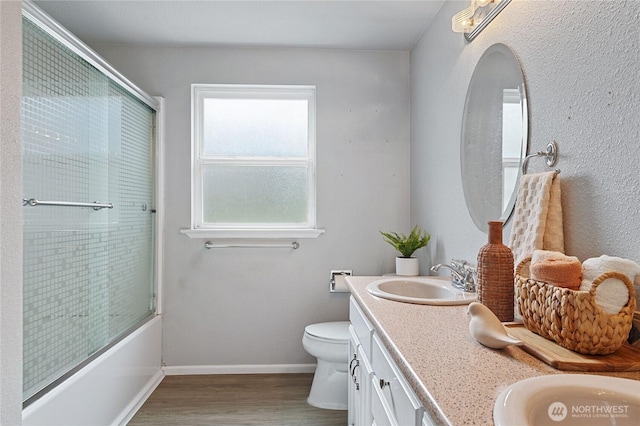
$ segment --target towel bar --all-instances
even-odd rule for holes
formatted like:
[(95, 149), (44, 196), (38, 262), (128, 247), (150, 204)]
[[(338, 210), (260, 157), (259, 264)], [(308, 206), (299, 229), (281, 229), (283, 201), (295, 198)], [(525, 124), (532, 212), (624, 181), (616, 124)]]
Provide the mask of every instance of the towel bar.
[[(547, 145), (547, 146), (545, 151), (539, 151), (533, 154), (530, 154), (525, 157), (522, 164), (522, 175), (526, 174), (527, 163), (530, 158), (537, 157), (545, 157), (545, 162), (549, 167), (553, 167), (557, 162), (558, 150), (557, 144), (554, 140)], [(560, 169), (556, 169), (556, 173), (560, 173)]]
[(221, 243), (217, 244), (211, 241), (207, 241), (204, 245), (205, 249), (220, 248), (289, 248), (294, 250), (299, 248), (299, 243), (295, 241), (289, 244), (268, 244), (248, 243), (244, 244), (236, 243), (231, 243), (225, 244)]

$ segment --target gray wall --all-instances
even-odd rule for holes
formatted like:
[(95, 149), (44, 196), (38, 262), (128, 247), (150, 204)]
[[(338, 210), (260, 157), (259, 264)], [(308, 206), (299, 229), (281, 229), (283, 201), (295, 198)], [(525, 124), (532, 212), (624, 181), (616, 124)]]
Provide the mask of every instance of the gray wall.
[[(170, 366), (198, 366), (303, 364), (315, 362), (302, 348), (301, 339), (305, 325), (316, 322), (347, 319), (347, 294), (328, 294), (329, 269), (351, 269), (358, 275), (375, 275), (393, 271), (395, 251), (379, 237), (378, 230), (409, 231), (409, 118), (410, 112), (409, 53), (332, 50), (140, 47), (96, 45), (95, 49), (120, 71), (150, 94), (163, 96), (166, 100), (166, 202), (164, 291), (164, 362)], [(314, 84), (317, 88), (317, 221), (327, 232), (316, 239), (302, 239), (299, 250), (265, 249), (226, 249), (204, 250), (202, 239), (190, 239), (178, 232), (190, 224), (190, 87), (193, 83)]]
[[(434, 243), (425, 254), (431, 263), (444, 262), (453, 257), (475, 260), (479, 248), (486, 243), (486, 235), (475, 227), (467, 211), (463, 195), (459, 157), (461, 119), (467, 88), (475, 65), (486, 48), (495, 43), (504, 43), (513, 49), (521, 62), (528, 88), (530, 119), (530, 152), (542, 151), (550, 140), (558, 141), (560, 155), (559, 162), (564, 218), (566, 252), (583, 260), (603, 254), (625, 257), (640, 262), (640, 153), (638, 145), (640, 141), (640, 33), (637, 26), (640, 16), (640, 1), (531, 1), (513, 0), (490, 25), (471, 44), (450, 29), (451, 17), (465, 6), (462, 2), (448, 1), (411, 53), (412, 96), (411, 131), (411, 221), (421, 223), (434, 234)], [(541, 159), (532, 159), (529, 164), (529, 173), (549, 170)], [(507, 242), (510, 230), (504, 232)]]

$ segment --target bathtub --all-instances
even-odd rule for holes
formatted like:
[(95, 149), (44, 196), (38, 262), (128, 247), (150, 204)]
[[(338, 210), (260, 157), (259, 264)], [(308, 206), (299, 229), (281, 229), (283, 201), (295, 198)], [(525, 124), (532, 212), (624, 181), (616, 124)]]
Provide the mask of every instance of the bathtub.
[(24, 409), (22, 413), (23, 426), (60, 426), (125, 425), (164, 377), (161, 367), (162, 316), (158, 315), (140, 327), (72, 376)]

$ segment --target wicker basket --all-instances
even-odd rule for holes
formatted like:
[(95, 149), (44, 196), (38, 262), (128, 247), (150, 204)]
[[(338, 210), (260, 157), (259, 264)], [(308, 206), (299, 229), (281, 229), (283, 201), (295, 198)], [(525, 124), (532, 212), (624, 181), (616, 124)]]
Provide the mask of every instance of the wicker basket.
[[(521, 262), (516, 269), (516, 301), (525, 326), (529, 330), (555, 342), (563, 347), (582, 354), (603, 355), (613, 353), (625, 343), (631, 329), (634, 310), (636, 304), (634, 286), (624, 274), (617, 272), (605, 272), (594, 280), (590, 291), (575, 291), (528, 278), (530, 257)], [(629, 300), (618, 314), (612, 315), (603, 311), (595, 302), (596, 288), (607, 278), (618, 278), (629, 288)]]

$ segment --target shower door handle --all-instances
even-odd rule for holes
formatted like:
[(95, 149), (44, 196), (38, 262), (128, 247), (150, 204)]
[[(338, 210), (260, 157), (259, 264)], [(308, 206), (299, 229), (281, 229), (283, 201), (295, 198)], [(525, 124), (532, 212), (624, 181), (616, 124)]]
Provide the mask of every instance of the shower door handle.
[(78, 202), (52, 201), (43, 201), (32, 198), (30, 199), (23, 199), (23, 206), (36, 206), (40, 205), (47, 206), (55, 206), (78, 207), (89, 207), (95, 210), (99, 210), (104, 208), (113, 209), (114, 205), (111, 203), (101, 203), (97, 201), (88, 203)]

